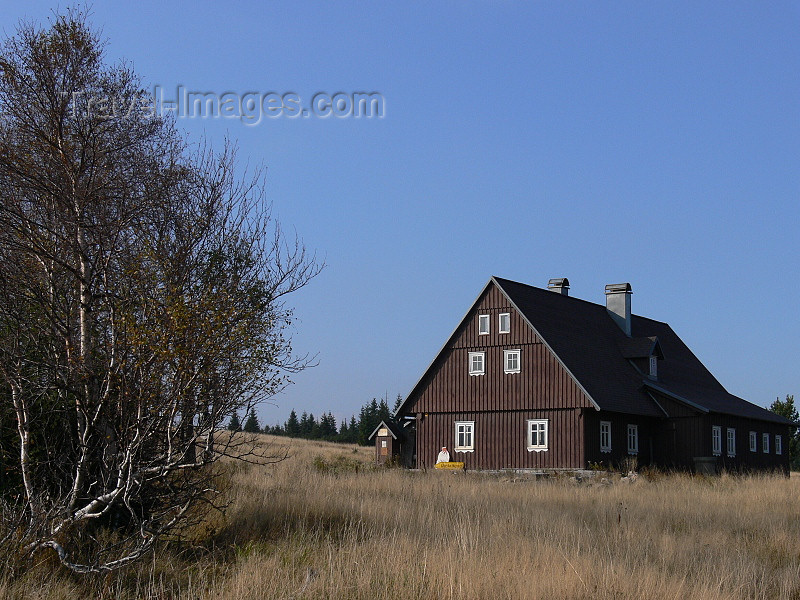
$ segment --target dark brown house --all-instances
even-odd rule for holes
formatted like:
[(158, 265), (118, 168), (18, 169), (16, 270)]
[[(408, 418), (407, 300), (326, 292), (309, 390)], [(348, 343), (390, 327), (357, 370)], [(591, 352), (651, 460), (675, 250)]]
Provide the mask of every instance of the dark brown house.
[(629, 284), (606, 285), (606, 306), (570, 297), (567, 279), (552, 279), (546, 290), (493, 276), (395, 415), (396, 419), (415, 431), (415, 464), (419, 468), (433, 467), (440, 447), (448, 446), (453, 461), (463, 461), (468, 469), (585, 469), (595, 464), (618, 465), (634, 456), (639, 464), (679, 469), (788, 470), (789, 420), (728, 393), (666, 323), (631, 314), (631, 288)]

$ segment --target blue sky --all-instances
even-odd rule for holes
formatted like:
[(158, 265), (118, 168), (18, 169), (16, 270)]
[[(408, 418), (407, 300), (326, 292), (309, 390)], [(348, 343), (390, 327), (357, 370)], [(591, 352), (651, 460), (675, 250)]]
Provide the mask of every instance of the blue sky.
[[(317, 355), (319, 365), (296, 376), (296, 383), (259, 411), (263, 423), (283, 422), (292, 408), (347, 417), (373, 397), (408, 393), (491, 274), (545, 287), (549, 277), (569, 277), (573, 296), (603, 304), (605, 283), (632, 282), (634, 312), (669, 323), (730, 392), (762, 405), (800, 390), (800, 38), (800, 2), (486, 2), (255, 2), (186, 4), (143, 1), (94, 3), (92, 20), (109, 40), (107, 55), (113, 62), (124, 57), (150, 85), (210, 92), (294, 92), (306, 105), (316, 92), (379, 92), (386, 101), (383, 119), (278, 117), (250, 127), (235, 119), (179, 119), (191, 140), (205, 136), (217, 145), (227, 136), (238, 142), (240, 162), (268, 167), (267, 194), (282, 225), (328, 262), (324, 274), (290, 300), (296, 309), (295, 349)], [(21, 17), (45, 20), (56, 3), (32, 1), (0, 5), (0, 24), (8, 35)]]

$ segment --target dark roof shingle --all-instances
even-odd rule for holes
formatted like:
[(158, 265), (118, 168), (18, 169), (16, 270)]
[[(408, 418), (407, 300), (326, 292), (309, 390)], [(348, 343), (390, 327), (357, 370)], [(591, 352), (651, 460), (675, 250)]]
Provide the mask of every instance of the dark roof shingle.
[(605, 306), (494, 276), (492, 279), (508, 297), (602, 410), (649, 416), (664, 416), (663, 412), (648, 394), (644, 376), (626, 359), (647, 356), (655, 349), (661, 352), (663, 359), (659, 361), (656, 386), (713, 412), (781, 423), (790, 421), (763, 408), (728, 393), (666, 323), (634, 315), (631, 322), (631, 338), (627, 337), (607, 313)]

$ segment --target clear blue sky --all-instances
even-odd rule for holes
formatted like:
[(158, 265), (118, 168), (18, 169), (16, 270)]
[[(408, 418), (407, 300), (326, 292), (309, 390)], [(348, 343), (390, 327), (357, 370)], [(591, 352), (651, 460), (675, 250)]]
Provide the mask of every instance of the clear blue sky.
[[(800, 389), (800, 2), (435, 2), (261, 2), (95, 2), (92, 19), (108, 39), (107, 57), (128, 60), (150, 85), (213, 92), (295, 92), (306, 104), (316, 92), (380, 92), (386, 101), (384, 119), (278, 118), (250, 127), (231, 119), (180, 119), (192, 140), (204, 135), (217, 144), (227, 135), (239, 143), (241, 161), (268, 166), (268, 195), (284, 227), (297, 233), (329, 263), (323, 274), (292, 300), (297, 313), (296, 349), (318, 355), (319, 366), (298, 375), (294, 385), (259, 411), (263, 423), (283, 422), (292, 408), (347, 417), (373, 397), (408, 393), (491, 274), (545, 287), (549, 277), (568, 276), (574, 296), (602, 303), (605, 283), (631, 281), (634, 313), (668, 322), (730, 392), (762, 405)], [(44, 20), (56, 2), (2, 3), (0, 23), (8, 35), (21, 17)]]

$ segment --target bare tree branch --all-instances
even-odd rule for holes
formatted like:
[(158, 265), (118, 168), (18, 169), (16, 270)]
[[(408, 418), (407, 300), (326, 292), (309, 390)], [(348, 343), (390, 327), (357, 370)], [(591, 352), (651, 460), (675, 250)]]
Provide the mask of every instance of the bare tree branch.
[[(311, 361), (292, 352), (290, 329), (293, 314), (285, 299), (313, 280), (323, 266), (296, 237), (286, 239), (264, 198), (264, 170), (237, 174), (235, 147), (186, 146), (171, 121), (144, 112), (100, 113), (90, 108), (103, 98), (123, 106), (137, 106), (143, 87), (129, 68), (104, 64), (102, 43), (78, 10), (57, 17), (46, 30), (26, 24), (0, 50), (0, 401), (0, 465), (9, 465), (0, 487), (3, 517), (0, 543), (11, 544), (22, 558), (50, 548), (74, 572), (101, 572), (118, 568), (144, 555), (160, 537), (177, 535), (196, 518), (198, 507), (212, 506), (219, 474), (213, 463), (224, 457), (257, 462), (280, 460), (284, 456), (245, 437), (221, 431), (228, 416), (271, 397)], [(114, 542), (101, 542), (103, 530), (114, 531)], [(29, 522), (21, 527), (20, 508)]]

